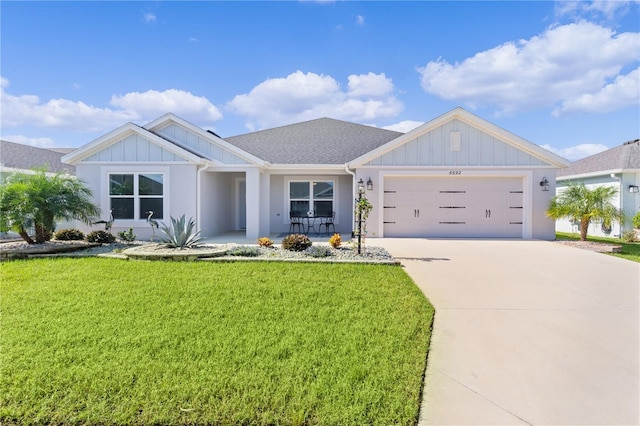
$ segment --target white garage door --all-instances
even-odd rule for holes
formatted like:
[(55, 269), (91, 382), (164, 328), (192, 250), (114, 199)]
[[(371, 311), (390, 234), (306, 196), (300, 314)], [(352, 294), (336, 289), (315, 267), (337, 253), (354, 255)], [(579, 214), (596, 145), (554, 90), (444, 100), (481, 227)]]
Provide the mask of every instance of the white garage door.
[(523, 178), (478, 177), (474, 178), (452, 177), (386, 177), (384, 183), (384, 236), (389, 237), (518, 237), (522, 237), (523, 223)]

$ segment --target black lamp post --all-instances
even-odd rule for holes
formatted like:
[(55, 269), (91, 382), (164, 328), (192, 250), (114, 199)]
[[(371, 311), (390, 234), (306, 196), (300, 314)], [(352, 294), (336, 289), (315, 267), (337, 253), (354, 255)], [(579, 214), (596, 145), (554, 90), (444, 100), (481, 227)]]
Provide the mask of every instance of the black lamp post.
[(358, 215), (358, 254), (361, 254), (361, 245), (362, 225), (362, 213), (360, 203), (359, 203), (362, 199), (363, 195), (365, 192), (365, 188), (364, 183), (361, 178), (358, 182), (358, 188), (357, 186), (358, 194), (358, 205), (357, 209)]

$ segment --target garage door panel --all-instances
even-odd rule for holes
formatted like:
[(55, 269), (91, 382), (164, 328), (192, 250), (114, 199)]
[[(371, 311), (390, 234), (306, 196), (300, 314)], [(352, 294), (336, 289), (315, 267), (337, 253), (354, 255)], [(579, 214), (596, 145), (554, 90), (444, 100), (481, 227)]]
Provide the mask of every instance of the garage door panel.
[(522, 237), (523, 199), (522, 178), (506, 178), (490, 177), (466, 178), (456, 177), (448, 178), (436, 177), (387, 177), (385, 182), (384, 206), (389, 208), (384, 208), (384, 236), (460, 237)]

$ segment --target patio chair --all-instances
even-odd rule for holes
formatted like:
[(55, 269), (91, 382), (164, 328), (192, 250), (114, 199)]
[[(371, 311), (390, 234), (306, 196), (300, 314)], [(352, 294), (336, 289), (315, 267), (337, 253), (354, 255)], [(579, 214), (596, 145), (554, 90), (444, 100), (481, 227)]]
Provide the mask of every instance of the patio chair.
[(335, 220), (335, 211), (331, 211), (326, 217), (321, 217), (321, 222), (319, 225), (319, 230), (317, 231), (321, 232), (323, 225), (325, 228), (325, 232), (328, 236), (329, 234), (329, 228), (330, 226), (335, 234), (334, 218)]
[(299, 212), (295, 211), (291, 211), (290, 214), (290, 225), (289, 232), (290, 234), (295, 232), (296, 228), (298, 229), (298, 233), (300, 233), (304, 234), (305, 232), (304, 224), (303, 219), (303, 215)]

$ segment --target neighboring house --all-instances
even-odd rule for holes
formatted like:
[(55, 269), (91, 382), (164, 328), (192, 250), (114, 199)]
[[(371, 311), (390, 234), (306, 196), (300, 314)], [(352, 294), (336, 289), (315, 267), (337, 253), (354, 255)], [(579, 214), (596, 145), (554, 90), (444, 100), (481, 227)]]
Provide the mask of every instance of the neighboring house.
[[(630, 220), (640, 209), (640, 195), (639, 191), (640, 183), (640, 139), (636, 139), (602, 152), (574, 162), (567, 168), (559, 171), (557, 179), (557, 193), (563, 191), (569, 183), (584, 183), (587, 187), (592, 189), (599, 186), (609, 186), (614, 187), (618, 190), (618, 194), (613, 201), (614, 205), (625, 213), (627, 219), (621, 230), (620, 224), (613, 224), (609, 230), (600, 223), (591, 223), (588, 231), (589, 235), (619, 237), (624, 231), (632, 228)], [(579, 224), (564, 219), (557, 221), (556, 227), (559, 232), (579, 232)]]
[[(3, 140), (0, 140), (0, 184), (4, 181), (7, 176), (14, 172), (31, 173), (37, 168), (43, 168), (49, 173), (67, 173), (71, 175), (75, 175), (75, 166), (62, 163), (61, 158), (74, 149), (60, 148), (56, 148), (48, 149), (35, 147)], [(75, 226), (75, 223), (65, 221), (57, 224), (57, 228), (61, 229)]]
[(57, 148), (49, 149), (35, 147), (3, 140), (0, 140), (0, 181), (9, 174), (16, 171), (30, 173), (36, 168), (45, 168), (47, 172), (56, 173), (64, 173), (75, 174), (75, 166), (62, 163), (61, 158), (74, 149)]
[(289, 232), (290, 211), (335, 211), (336, 232), (350, 234), (354, 225), (353, 209), (359, 179), (371, 183), (364, 194), (374, 206), (366, 225), (369, 237), (504, 237), (554, 239), (554, 222), (544, 215), (555, 189), (556, 170), (569, 165), (568, 161), (458, 107), (405, 134), (373, 127), (324, 118), (223, 139), (172, 114), (167, 114), (142, 127), (128, 123), (65, 156), (63, 162), (76, 166), (76, 174), (90, 186), (103, 213), (114, 210), (114, 232), (131, 228), (141, 239), (152, 235), (145, 221), (147, 211), (154, 211), (154, 217), (167, 223), (170, 216), (194, 217), (205, 238), (236, 230), (245, 230), (247, 239)]

